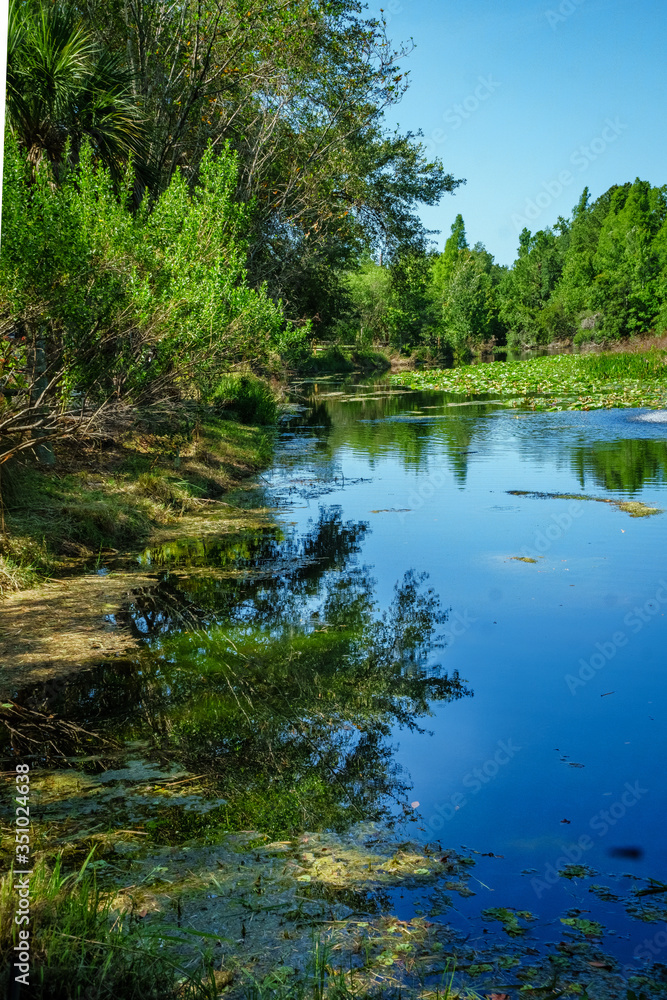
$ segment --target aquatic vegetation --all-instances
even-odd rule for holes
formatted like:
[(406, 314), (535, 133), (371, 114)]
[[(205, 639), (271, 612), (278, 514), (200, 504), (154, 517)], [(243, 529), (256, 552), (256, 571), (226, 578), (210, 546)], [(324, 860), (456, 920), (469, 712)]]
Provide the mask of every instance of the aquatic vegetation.
[(527, 931), (527, 927), (523, 925), (520, 921), (528, 922), (537, 918), (529, 911), (518, 910), (502, 907), (496, 907), (494, 908), (488, 908), (482, 911), (482, 918), (485, 920), (496, 920), (501, 922), (504, 931), (511, 937), (517, 937), (525, 935)]
[(494, 362), (440, 370), (436, 369), (395, 373), (391, 377), (391, 384), (416, 389), (439, 389), (464, 395), (481, 395), (491, 393), (501, 396), (505, 406), (538, 410), (584, 410), (618, 407), (644, 407), (661, 409), (667, 407), (667, 351), (653, 351), (645, 354), (559, 355), (509, 362)]
[[(611, 505), (633, 517), (645, 517), (663, 513), (663, 509), (649, 506), (639, 501), (628, 501), (605, 497), (598, 497), (581, 494), (569, 494), (547, 493), (535, 491), (511, 490), (507, 492), (515, 496), (524, 496), (541, 499), (555, 499), (598, 502)], [(534, 559), (511, 557), (523, 561), (535, 563)]]
[[(179, 962), (176, 950), (165, 955), (163, 939), (143, 929), (140, 915), (132, 909), (123, 915), (113, 912), (113, 896), (102, 891), (92, 869), (91, 852), (78, 869), (66, 875), (59, 855), (51, 864), (42, 859), (36, 863), (30, 882), (32, 905), (31, 919), (34, 925), (30, 942), (30, 996), (40, 1000), (68, 1000), (73, 996), (85, 996), (90, 1000), (106, 1000), (121, 996), (127, 1000), (161, 1000), (177, 996), (191, 1000), (214, 1000), (216, 994), (206, 973), (194, 976)], [(17, 939), (12, 918), (15, 906), (13, 871), (11, 867), (0, 883), (0, 985), (8, 989), (13, 951)]]
[(604, 929), (601, 923), (577, 917), (568, 917), (566, 918), (561, 918), (561, 923), (572, 928), (579, 931), (587, 937), (598, 937), (602, 936)]
[(568, 879), (582, 878), (589, 877), (596, 874), (594, 869), (584, 865), (576, 864), (569, 864), (560, 869), (559, 873), (560, 877)]

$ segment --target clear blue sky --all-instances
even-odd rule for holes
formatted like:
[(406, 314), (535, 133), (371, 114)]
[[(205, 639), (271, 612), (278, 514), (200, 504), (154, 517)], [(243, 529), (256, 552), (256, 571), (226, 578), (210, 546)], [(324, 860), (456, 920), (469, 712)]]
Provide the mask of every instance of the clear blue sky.
[(515, 260), (519, 232), (526, 221), (532, 232), (553, 224), (560, 215), (569, 216), (586, 184), (595, 198), (612, 185), (640, 177), (658, 186), (667, 183), (666, 82), (667, 8), (658, 0), (453, 0), (371, 0), (367, 13), (376, 16), (383, 7), (390, 37), (396, 42), (413, 38), (417, 48), (402, 65), (410, 71), (411, 86), (401, 103), (386, 112), (387, 127), (422, 131), (430, 152), (441, 158), (447, 171), (468, 180), (454, 195), (446, 195), (438, 208), (424, 208), (420, 214), (428, 228), (442, 230), (435, 239), (441, 249), (457, 212), (463, 214), (470, 246), (480, 240), (501, 264)]

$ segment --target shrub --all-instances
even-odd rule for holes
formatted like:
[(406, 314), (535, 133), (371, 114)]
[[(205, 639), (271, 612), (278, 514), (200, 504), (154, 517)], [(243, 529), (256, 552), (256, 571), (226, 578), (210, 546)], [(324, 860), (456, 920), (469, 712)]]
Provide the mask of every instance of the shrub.
[(232, 411), (241, 423), (264, 425), (276, 423), (278, 414), (278, 404), (276, 396), (270, 385), (263, 379), (248, 373), (239, 375), (231, 374), (223, 377), (219, 382), (213, 394), (212, 401), (218, 410)]

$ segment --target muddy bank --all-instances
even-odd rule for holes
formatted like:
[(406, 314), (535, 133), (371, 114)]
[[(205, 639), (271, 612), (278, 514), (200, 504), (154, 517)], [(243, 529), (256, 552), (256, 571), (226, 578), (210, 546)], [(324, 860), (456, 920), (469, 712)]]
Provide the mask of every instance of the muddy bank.
[[(0, 483), (0, 596), (35, 585), (68, 570), (73, 557), (87, 560), (140, 546), (161, 529), (181, 532), (184, 519), (195, 514), (208, 516), (210, 510), (233, 509), (239, 504), (227, 494), (270, 463), (276, 428), (238, 423), (205, 410), (179, 408), (141, 413), (132, 410), (116, 412), (96, 437), (83, 442), (62, 442), (54, 448), (54, 464), (48, 467), (29, 460), (3, 465)], [(242, 497), (241, 506), (252, 506)]]
[[(233, 536), (243, 530), (266, 528), (271, 522), (268, 510), (232, 508), (229, 503), (212, 503), (200, 512), (179, 518), (176, 525), (154, 529), (145, 550), (132, 553), (107, 552), (92, 559), (79, 558), (61, 562), (61, 570), (66, 576), (46, 581), (35, 587), (7, 594), (2, 602), (2, 617), (0, 624), (0, 697), (11, 697), (11, 692), (19, 687), (45, 681), (97, 665), (106, 658), (128, 655), (139, 648), (141, 640), (131, 629), (124, 613), (133, 596), (157, 587), (160, 571), (150, 572), (151, 553), (167, 547), (176, 548), (184, 539), (196, 544), (207, 538)], [(255, 499), (249, 486), (244, 493), (246, 498)]]

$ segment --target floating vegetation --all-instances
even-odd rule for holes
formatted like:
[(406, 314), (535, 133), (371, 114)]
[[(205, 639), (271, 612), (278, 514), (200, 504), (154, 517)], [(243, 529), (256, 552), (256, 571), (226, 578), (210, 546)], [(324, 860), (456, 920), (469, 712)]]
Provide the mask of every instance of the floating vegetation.
[(581, 932), (585, 937), (602, 937), (604, 929), (601, 923), (578, 917), (568, 917), (566, 918), (561, 918), (561, 923), (574, 929)]
[(570, 864), (562, 868), (559, 872), (560, 877), (571, 879), (589, 877), (595, 875), (595, 870), (585, 865), (575, 864)]
[(537, 919), (530, 911), (518, 910), (502, 907), (484, 909), (481, 915), (484, 920), (496, 920), (501, 922), (504, 931), (511, 937), (517, 937), (525, 935), (528, 928), (519, 921), (526, 923)]
[(438, 389), (466, 395), (498, 394), (506, 406), (550, 411), (565, 410), (586, 410), (620, 407), (644, 407), (661, 410), (667, 406), (667, 352), (655, 350), (644, 354), (557, 355), (512, 362), (493, 362), (447, 369), (399, 372), (391, 376), (391, 383), (415, 389)]
[[(661, 508), (651, 507), (639, 501), (627, 501), (610, 498), (598, 497), (582, 494), (563, 494), (534, 491), (514, 490), (509, 490), (508, 493), (515, 496), (526, 496), (541, 499), (554, 499), (597, 502), (611, 505), (633, 517), (645, 517), (659, 514), (664, 512)], [(518, 557), (511, 557), (525, 562), (533, 562), (536, 560)]]

